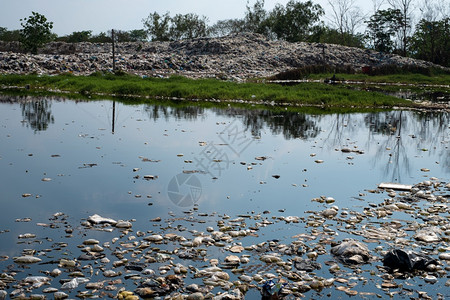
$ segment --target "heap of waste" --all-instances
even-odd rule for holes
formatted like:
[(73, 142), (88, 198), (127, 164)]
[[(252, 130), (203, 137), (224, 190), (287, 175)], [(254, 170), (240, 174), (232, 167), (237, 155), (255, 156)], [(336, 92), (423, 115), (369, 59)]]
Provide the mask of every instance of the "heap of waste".
[[(314, 65), (347, 66), (351, 69), (361, 71), (362, 67), (370, 66), (375, 67), (387, 65), (425, 67), (431, 67), (431, 63), (419, 60), (362, 49), (330, 44), (307, 43), (303, 42), (293, 43), (282, 41), (272, 41), (259, 34), (241, 33), (219, 38), (203, 38), (170, 42), (120, 43), (116, 44), (116, 67), (126, 72), (143, 76), (166, 76), (176, 74), (194, 78), (215, 77), (215, 78), (241, 80), (246, 78), (267, 77), (294, 68)], [(97, 71), (106, 71), (112, 69), (112, 44), (85, 43), (69, 44), (61, 42), (54, 42), (49, 44), (36, 55), (20, 53), (19, 44), (0, 42), (0, 74), (25, 74), (29, 73), (46, 74), (56, 74), (68, 72), (78, 75), (87, 75)]]

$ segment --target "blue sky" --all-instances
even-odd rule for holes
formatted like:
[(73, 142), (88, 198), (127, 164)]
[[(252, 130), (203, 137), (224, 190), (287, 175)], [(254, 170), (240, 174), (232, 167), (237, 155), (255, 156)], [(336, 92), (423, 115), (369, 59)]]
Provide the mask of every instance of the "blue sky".
[[(59, 35), (66, 35), (75, 31), (90, 30), (95, 34), (109, 30), (113, 28), (123, 30), (142, 29), (142, 19), (146, 17), (152, 12), (164, 13), (169, 11), (171, 15), (178, 14), (194, 13), (208, 17), (211, 25), (218, 20), (243, 17), (246, 9), (247, 0), (0, 0), (0, 27), (5, 27), (9, 29), (21, 29), (19, 19), (29, 16), (33, 10), (44, 15), (54, 23), (53, 31)], [(354, 0), (366, 13), (372, 10), (372, 0)], [(289, 0), (265, 0), (265, 10), (270, 10), (278, 3), (285, 5)], [(328, 0), (316, 0), (312, 2), (322, 5), (328, 11)], [(256, 1), (250, 0), (251, 5)]]

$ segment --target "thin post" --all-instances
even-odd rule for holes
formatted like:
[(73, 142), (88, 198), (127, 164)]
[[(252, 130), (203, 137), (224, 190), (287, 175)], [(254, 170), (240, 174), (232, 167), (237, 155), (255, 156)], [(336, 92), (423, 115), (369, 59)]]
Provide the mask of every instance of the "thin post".
[(113, 68), (112, 66), (113, 70), (114, 73), (115, 69), (115, 43), (114, 30), (113, 28), (111, 32), (112, 38), (112, 54), (113, 64), (112, 62)]
[(115, 129), (115, 100), (113, 100), (113, 105), (112, 120), (112, 132), (114, 135)]

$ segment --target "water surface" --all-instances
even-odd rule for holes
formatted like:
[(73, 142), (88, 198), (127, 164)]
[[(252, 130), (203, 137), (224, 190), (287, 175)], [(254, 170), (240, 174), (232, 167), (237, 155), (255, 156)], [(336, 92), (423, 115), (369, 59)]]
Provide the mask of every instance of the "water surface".
[[(448, 182), (450, 170), (449, 141), (450, 143), (449, 112), (391, 111), (356, 113), (336, 113), (320, 111), (309, 113), (281, 108), (268, 110), (233, 107), (208, 108), (180, 103), (129, 104), (109, 101), (77, 101), (58, 98), (2, 97), (0, 104), (0, 201), (3, 212), (0, 221), (0, 255), (17, 256), (22, 249), (35, 246), (17, 240), (17, 235), (32, 231), (42, 238), (65, 239), (63, 231), (52, 231), (44, 227), (33, 228), (37, 222), (48, 222), (55, 212), (64, 212), (68, 223), (79, 226), (81, 220), (95, 214), (115, 219), (133, 220), (133, 228), (144, 231), (155, 228), (150, 219), (183, 216), (195, 206), (199, 211), (209, 214), (205, 225), (213, 226), (224, 214), (234, 217), (241, 214), (257, 214), (263, 212), (288, 216), (306, 216), (306, 211), (323, 209), (323, 205), (310, 201), (319, 196), (334, 197), (338, 207), (351, 209), (364, 206), (371, 201), (382, 201), (384, 196), (367, 192), (382, 182), (413, 184), (432, 177)], [(279, 224), (247, 242), (275, 239), (287, 242), (294, 236), (304, 232), (303, 226), (296, 224)], [(190, 229), (204, 231), (204, 224), (184, 224)], [(15, 222), (22, 218), (32, 218), (31, 222)], [(84, 237), (80, 234), (72, 239), (81, 242)]]

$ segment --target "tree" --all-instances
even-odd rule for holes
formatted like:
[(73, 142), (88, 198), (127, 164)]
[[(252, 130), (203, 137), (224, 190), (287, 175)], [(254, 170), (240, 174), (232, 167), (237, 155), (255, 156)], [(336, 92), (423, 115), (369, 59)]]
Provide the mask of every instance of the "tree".
[(400, 47), (402, 55), (407, 56), (408, 40), (411, 28), (412, 0), (387, 0), (388, 2), (394, 10), (398, 10), (400, 13), (400, 18), (398, 21), (399, 28), (397, 30), (398, 38), (400, 42)]
[[(119, 30), (115, 29), (114, 32), (115, 42), (128, 42), (130, 41), (130, 37), (129, 32), (123, 30)], [(112, 36), (112, 32), (110, 31), (108, 31), (108, 35), (111, 36)]]
[[(365, 18), (360, 8), (355, 5), (355, 0), (327, 0), (333, 12), (332, 17), (332, 23), (335, 27), (341, 34), (341, 38), (345, 40), (348, 36), (349, 37), (356, 34), (356, 29), (362, 25)], [(345, 44), (345, 41), (342, 43)]]
[(160, 15), (156, 12), (150, 14), (147, 18), (142, 20), (145, 29), (150, 37), (152, 41), (168, 41), (170, 38), (169, 27), (171, 19), (167, 11), (164, 15)]
[[(132, 30), (128, 31), (120, 30), (114, 30), (114, 34), (116, 42), (141, 42), (146, 41), (147, 37), (147, 33), (145, 30), (141, 29), (139, 30)], [(111, 32), (109, 30), (107, 35), (111, 36)]]
[(268, 15), (264, 8), (265, 2), (264, 0), (256, 0), (255, 4), (251, 8), (248, 0), (246, 5), (247, 10), (244, 18), (245, 24), (245, 30), (251, 32), (263, 34), (267, 33), (267, 25), (266, 27), (267, 15)]
[(311, 36), (310, 40), (314, 42), (318, 42), (322, 43), (343, 45), (351, 47), (364, 48), (365, 46), (365, 34), (355, 34), (343, 33), (343, 34), (336, 29), (323, 26), (317, 26), (315, 33)]
[(245, 20), (243, 19), (228, 19), (226, 20), (220, 20), (215, 24), (212, 26), (208, 28), (208, 35), (212, 37), (219, 37), (237, 33), (241, 32), (245, 30)]
[(321, 6), (310, 1), (304, 2), (298, 2), (291, 0), (284, 7), (278, 3), (269, 15), (268, 24), (270, 29), (278, 39), (282, 39), (291, 42), (307, 41), (314, 31), (314, 26), (319, 20), (324, 13), (324, 11)]
[(108, 35), (108, 34), (104, 32), (100, 32), (99, 34), (92, 36), (89, 40), (90, 42), (95, 43), (111, 43), (112, 41), (111, 34)]
[(53, 27), (53, 22), (48, 22), (45, 16), (35, 12), (32, 12), (32, 15), (27, 18), (20, 19), (22, 28), (20, 31), (22, 44), (25, 50), (30, 52), (36, 54), (38, 49), (42, 47), (45, 44), (51, 41), (53, 37), (51, 30)]
[(20, 41), (20, 31), (18, 30), (8, 30), (8, 29), (4, 27), (0, 27), (0, 40), (8, 42), (16, 41)]
[(381, 10), (377, 11), (374, 15), (370, 17), (370, 20), (366, 22), (368, 27), (368, 37), (372, 40), (373, 48), (377, 51), (383, 52), (390, 53), (394, 50), (394, 42), (392, 39), (396, 32), (398, 31), (402, 17), (400, 11), (395, 9), (389, 9), (385, 10)]
[(86, 31), (82, 31), (74, 32), (71, 34), (67, 36), (66, 42), (70, 43), (87, 42), (91, 37), (92, 31), (90, 30)]
[(131, 42), (143, 42), (147, 40), (147, 33), (145, 30), (141, 29), (137, 29), (133, 30), (130, 30), (129, 33), (129, 37)]
[(414, 57), (421, 59), (430, 61), (434, 63), (446, 66), (450, 66), (450, 18), (446, 18), (439, 21), (429, 21), (425, 19), (421, 20), (416, 27), (416, 31), (412, 38), (411, 47), (411, 51)]
[(193, 13), (189, 13), (184, 15), (180, 14), (175, 15), (171, 20), (171, 25), (169, 31), (170, 35), (170, 39), (174, 40), (189, 39), (204, 37), (207, 35), (207, 18), (204, 16), (199, 16)]
[(0, 27), (0, 38), (4, 36), (8, 31), (6, 27)]
[(381, 7), (385, 2), (385, 0), (372, 0), (373, 8), (373, 13), (376, 13), (379, 9), (380, 11)]
[(163, 41), (198, 38), (207, 36), (208, 28), (207, 23), (208, 19), (204, 16), (201, 16), (191, 13), (183, 15), (182, 14), (178, 14), (171, 18), (168, 12), (161, 16), (156, 12), (155, 12), (147, 17), (147, 19), (143, 19), (144, 27), (147, 33), (153, 41)]

